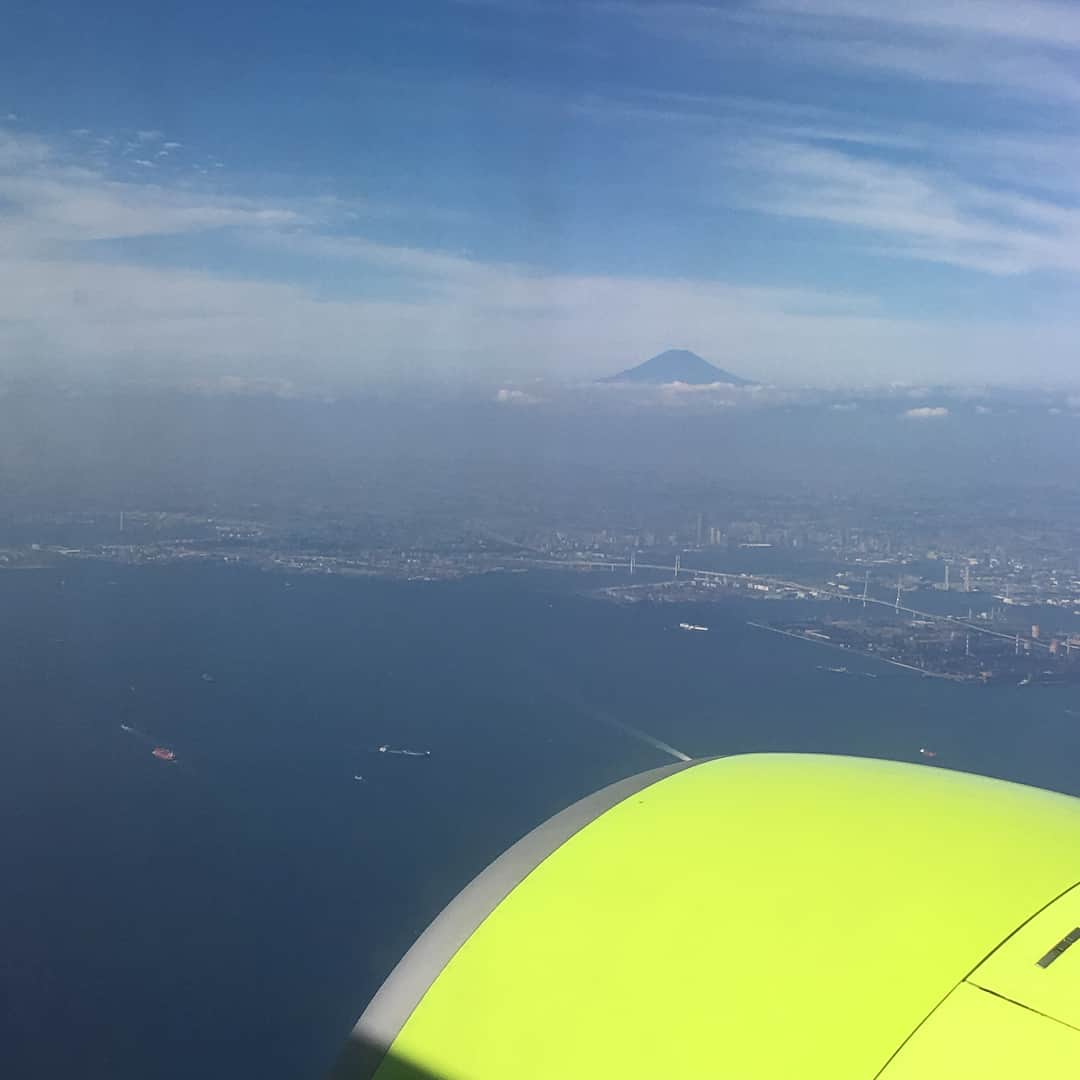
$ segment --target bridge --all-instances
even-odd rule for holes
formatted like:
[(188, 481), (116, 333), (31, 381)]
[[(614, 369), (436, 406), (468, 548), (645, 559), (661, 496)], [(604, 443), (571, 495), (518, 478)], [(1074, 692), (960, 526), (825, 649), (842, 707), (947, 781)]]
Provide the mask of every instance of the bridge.
[[(866, 590), (857, 595), (831, 586), (810, 585), (768, 575), (687, 567), (682, 564), (680, 555), (672, 565), (640, 562), (632, 555), (626, 560), (578, 558), (572, 559), (547, 559), (536, 557), (519, 557), (520, 561), (538, 564), (573, 568), (617, 571), (626, 570), (631, 577), (638, 570), (654, 571), (672, 575), (674, 580), (714, 580), (726, 587), (730, 581), (763, 585), (768, 588), (784, 589), (807, 593), (815, 598), (831, 599), (887, 607), (895, 613), (942, 623), (969, 631), (1006, 640), (1019, 642), (1019, 634), (1005, 632), (950, 615), (923, 611), (901, 603), (901, 591), (898, 586), (896, 601), (890, 601), (869, 596)], [(1049, 651), (1049, 644), (1024, 635), (1024, 645)]]

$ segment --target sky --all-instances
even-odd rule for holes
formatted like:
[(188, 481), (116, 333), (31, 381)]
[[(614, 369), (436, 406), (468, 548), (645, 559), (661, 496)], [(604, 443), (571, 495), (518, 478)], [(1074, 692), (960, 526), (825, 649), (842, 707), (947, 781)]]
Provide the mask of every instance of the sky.
[(477, 383), (519, 388), (537, 380), (585, 381), (630, 366), (667, 347), (686, 347), (746, 377), (780, 385), (873, 386), (895, 383), (1080, 383), (1080, 4), (937, 0), (734, 0), (718, 4), (622, 0), (402, 0), (394, 4), (166, 1), (15, 3), (6, 7), (0, 69), (0, 376), (326, 390), (388, 384)]

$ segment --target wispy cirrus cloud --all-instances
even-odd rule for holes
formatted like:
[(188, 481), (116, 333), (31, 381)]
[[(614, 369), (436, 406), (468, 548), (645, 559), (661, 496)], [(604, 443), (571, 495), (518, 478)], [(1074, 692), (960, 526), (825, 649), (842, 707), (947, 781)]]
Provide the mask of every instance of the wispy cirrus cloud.
[(996, 95), (1014, 95), (1039, 101), (1071, 103), (1080, 100), (1080, 78), (1076, 71), (1076, 54), (1080, 49), (1080, 14), (1075, 5), (1034, 0), (982, 0), (978, 3), (938, 3), (922, 0), (901, 4), (882, 4), (867, 0), (758, 0), (730, 11), (730, 18), (772, 33), (781, 28), (793, 38), (789, 52), (800, 61), (880, 73), (911, 80), (980, 87)]
[(900, 256), (949, 264), (1001, 276), (1039, 270), (1080, 271), (1080, 208), (1054, 200), (972, 182), (943, 167), (892, 161), (863, 154), (852, 155), (799, 140), (756, 140), (741, 144), (739, 162), (757, 177), (747, 204), (766, 213), (828, 222), (859, 232), (868, 246)]
[[(256, 229), (297, 224), (306, 220), (304, 213), (293, 207), (199, 191), (179, 184), (137, 182), (115, 179), (89, 161), (76, 162), (40, 137), (17, 135), (0, 130), (0, 199), (11, 208), (0, 220), (0, 241), (8, 253), (44, 254), (96, 241), (171, 235), (234, 228)], [(141, 164), (152, 168), (153, 162), (142, 159)]]
[[(574, 6), (576, 20), (586, 25), (631, 26), (649, 35), (690, 44), (700, 51), (720, 55), (775, 54), (796, 70), (809, 66), (837, 70), (875, 71), (902, 79), (979, 87), (1001, 94), (1069, 103), (1080, 98), (1080, 80), (1075, 67), (1076, 52), (1080, 51), (1080, 12), (1075, 4), (1041, 0), (980, 0), (976, 3), (917, 1), (889, 5), (874, 0), (586, 0)], [(522, 18), (551, 18), (552, 6), (532, 0), (456, 0), (461, 6)]]
[(1021, 130), (956, 130), (921, 122), (882, 123), (871, 115), (854, 115), (837, 110), (748, 99), (661, 94), (586, 101), (580, 109), (597, 123), (629, 125), (639, 137), (648, 124), (675, 145), (685, 192), (696, 182), (702, 209), (721, 205), (737, 211), (754, 210), (772, 216), (822, 222), (847, 229), (849, 248), (882, 257), (933, 262), (1001, 277), (1048, 270), (1072, 274), (1080, 271), (1080, 138), (1070, 134), (1057, 135)]
[(1027, 49), (993, 43), (983, 46), (968, 42), (930, 42), (873, 40), (854, 44), (833, 40), (817, 43), (807, 55), (816, 55), (820, 62), (899, 76), (912, 80), (982, 88), (996, 95), (1012, 93), (1044, 103), (1074, 103), (1080, 99), (1080, 77), (1075, 72), (1075, 64), (1055, 56), (1045, 56)]
[(904, 4), (884, 5), (872, 0), (755, 0), (751, 8), (761, 11), (785, 13), (820, 20), (852, 20), (856, 22), (903, 28), (922, 33), (948, 33), (978, 40), (997, 37), (1012, 42), (1031, 42), (1056, 48), (1064, 46), (1080, 47), (1080, 13), (1074, 4), (1039, 0), (981, 0), (976, 4), (955, 2), (951, 0), (909, 0)]

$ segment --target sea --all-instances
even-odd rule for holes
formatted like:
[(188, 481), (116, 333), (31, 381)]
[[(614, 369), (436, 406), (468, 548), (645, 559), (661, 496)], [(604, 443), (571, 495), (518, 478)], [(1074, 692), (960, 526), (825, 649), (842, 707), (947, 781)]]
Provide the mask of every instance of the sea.
[[(13, 1078), (78, 1075), (84, 1080), (253, 1076), (281, 1080), (324, 1075), (370, 996), (417, 935), (470, 879), (529, 829), (591, 790), (674, 758), (785, 750), (865, 755), (988, 774), (1080, 795), (1080, 692), (1076, 688), (969, 686), (933, 679), (747, 626), (764, 605), (609, 603), (589, 594), (613, 580), (599, 573), (497, 573), (441, 583), (284, 574), (228, 565), (124, 566), (74, 562), (63, 569), (0, 570), (0, 1075)], [(173, 750), (175, 762), (153, 757), (155, 746)], [(682, 632), (682, 621), (708, 626), (708, 632)]]

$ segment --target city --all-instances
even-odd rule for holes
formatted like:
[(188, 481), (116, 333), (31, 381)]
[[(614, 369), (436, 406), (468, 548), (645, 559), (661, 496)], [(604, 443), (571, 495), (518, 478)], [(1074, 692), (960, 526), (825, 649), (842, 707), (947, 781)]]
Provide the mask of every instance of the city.
[(453, 505), (423, 521), (408, 513), (314, 514), (308, 509), (261, 518), (140, 509), (23, 514), (6, 522), (0, 569), (59, 566), (75, 560), (151, 565), (218, 562), (284, 574), (322, 574), (433, 581), (486, 573), (573, 570), (575, 587), (607, 602), (752, 605), (751, 624), (951, 680), (1024, 685), (1078, 680), (1080, 670), (1080, 517), (1058, 495), (1042, 507), (1043, 515), (993, 512), (989, 495), (973, 506), (920, 502), (918, 509), (856, 497), (815, 502), (724, 492), (723, 509), (693, 510), (706, 497), (693, 489), (647, 502), (635, 491), (634, 506), (620, 505), (617, 486), (606, 489), (604, 503), (580, 478), (575, 498), (555, 506), (535, 499), (488, 513)]

